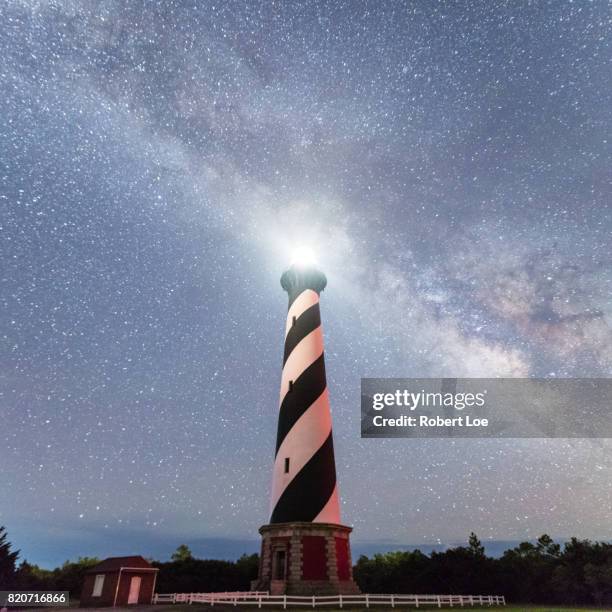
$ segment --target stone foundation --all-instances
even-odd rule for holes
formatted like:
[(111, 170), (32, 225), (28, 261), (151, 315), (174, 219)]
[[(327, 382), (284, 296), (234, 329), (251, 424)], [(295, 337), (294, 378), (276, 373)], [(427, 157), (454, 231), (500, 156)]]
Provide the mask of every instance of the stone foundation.
[(253, 590), (267, 590), (273, 595), (315, 595), (356, 594), (360, 592), (353, 579), (349, 538), (352, 528), (342, 525), (325, 523), (294, 522), (263, 525), (259, 531), (262, 536), (259, 575), (258, 579), (253, 585)]

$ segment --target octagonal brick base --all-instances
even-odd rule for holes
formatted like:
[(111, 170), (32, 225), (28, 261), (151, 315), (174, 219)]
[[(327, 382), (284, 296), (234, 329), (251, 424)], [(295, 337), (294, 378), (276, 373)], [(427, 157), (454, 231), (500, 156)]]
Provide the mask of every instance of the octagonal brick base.
[(267, 590), (273, 595), (313, 595), (356, 594), (361, 592), (353, 580), (349, 538), (352, 528), (343, 525), (323, 523), (293, 522), (272, 524), (262, 526), (259, 531), (262, 536), (259, 576), (252, 586), (252, 590)]

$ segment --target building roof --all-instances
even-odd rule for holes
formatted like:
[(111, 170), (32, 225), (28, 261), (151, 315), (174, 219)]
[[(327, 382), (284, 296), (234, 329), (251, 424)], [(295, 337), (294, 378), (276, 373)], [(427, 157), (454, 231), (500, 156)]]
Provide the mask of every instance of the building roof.
[(91, 568), (87, 573), (104, 573), (117, 572), (122, 568), (126, 568), (135, 569), (135, 568), (148, 570), (155, 569), (152, 565), (141, 556), (137, 555), (138, 556), (112, 557), (108, 558), (102, 561), (97, 565)]

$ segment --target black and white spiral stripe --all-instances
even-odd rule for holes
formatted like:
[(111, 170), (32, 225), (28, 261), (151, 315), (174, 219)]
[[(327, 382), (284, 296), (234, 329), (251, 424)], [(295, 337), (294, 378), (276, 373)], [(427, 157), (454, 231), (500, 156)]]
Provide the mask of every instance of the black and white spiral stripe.
[(280, 407), (271, 501), (271, 523), (302, 521), (311, 522), (340, 523), (339, 506), (332, 435), (332, 427), (325, 371), (323, 344), (318, 291), (306, 288), (295, 295), (291, 295), (286, 327), (284, 358), (280, 398)]

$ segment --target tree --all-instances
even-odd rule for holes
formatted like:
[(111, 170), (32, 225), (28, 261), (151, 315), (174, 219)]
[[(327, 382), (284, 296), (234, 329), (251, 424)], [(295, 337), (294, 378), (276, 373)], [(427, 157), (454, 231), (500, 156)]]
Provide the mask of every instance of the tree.
[(502, 571), (501, 580), (507, 587), (506, 593), (508, 597), (516, 601), (538, 603), (550, 603), (556, 600), (561, 602), (565, 601), (561, 593), (561, 583), (565, 580), (563, 572), (559, 567), (560, 546), (553, 541), (548, 535), (544, 534), (538, 538), (536, 544), (529, 542), (522, 542), (516, 547), (505, 552), (499, 563)]
[(257, 553), (249, 555), (243, 554), (235, 563), (236, 567), (241, 577), (250, 589), (250, 583), (257, 578), (259, 567), (259, 557)]
[(19, 566), (16, 573), (15, 586), (20, 589), (27, 590), (53, 590), (53, 571), (49, 570), (45, 570), (34, 564), (31, 564), (24, 560)]
[(215, 560), (206, 560), (190, 558), (183, 561), (175, 561), (154, 564), (160, 569), (157, 580), (157, 586), (158, 592), (190, 592), (241, 591), (249, 589), (249, 583), (240, 572), (235, 563), (229, 561)]
[(80, 557), (75, 561), (66, 561), (60, 568), (56, 568), (52, 574), (53, 590), (66, 590), (70, 592), (71, 597), (78, 597), (81, 591), (85, 574), (90, 569), (100, 563), (99, 559), (95, 557)]
[(565, 543), (564, 548), (557, 561), (552, 581), (555, 589), (564, 603), (594, 603), (596, 598), (605, 596), (606, 588), (604, 584), (607, 580), (604, 566), (609, 563), (612, 558), (612, 545), (604, 542), (592, 542), (588, 540), (580, 540), (574, 537), (570, 541)]
[(596, 604), (601, 605), (604, 603), (609, 603), (612, 592), (612, 565), (608, 563), (604, 565), (596, 565), (588, 563), (584, 567), (585, 582), (591, 590), (591, 592)]
[(177, 562), (185, 561), (193, 559), (192, 552), (186, 544), (182, 544), (177, 547), (175, 552), (171, 555), (171, 560)]
[(476, 557), (485, 557), (485, 549), (481, 542), (475, 533), (471, 531), (468, 543), (469, 543), (468, 548), (471, 554)]
[(5, 527), (0, 526), (0, 583), (4, 586), (10, 586), (14, 584), (16, 571), (15, 569), (16, 561), (19, 555), (19, 550), (11, 552), (11, 545), (8, 541)]
[(75, 561), (66, 561), (63, 565), (52, 570), (43, 569), (26, 561), (21, 563), (16, 573), (15, 586), (25, 590), (50, 590), (69, 591), (71, 597), (78, 598), (81, 592), (86, 572), (101, 562), (97, 557), (80, 557)]
[(543, 534), (543, 535), (539, 537), (537, 541), (536, 548), (539, 554), (543, 556), (550, 557), (559, 557), (560, 553), (560, 545), (554, 542), (547, 534)]

